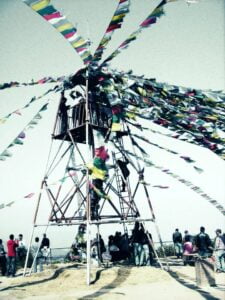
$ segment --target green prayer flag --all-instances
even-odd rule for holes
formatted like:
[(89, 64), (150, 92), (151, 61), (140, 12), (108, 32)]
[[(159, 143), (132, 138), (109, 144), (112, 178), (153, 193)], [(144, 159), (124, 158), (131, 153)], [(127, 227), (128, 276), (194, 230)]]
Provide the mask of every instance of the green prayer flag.
[(46, 103), (40, 110), (40, 112), (43, 111), (47, 110), (48, 104), (50, 103)]
[(14, 144), (23, 145), (23, 141), (18, 138), (17, 137), (14, 141), (13, 140)]
[(13, 155), (7, 150), (5, 150), (1, 155), (3, 156), (10, 157)]

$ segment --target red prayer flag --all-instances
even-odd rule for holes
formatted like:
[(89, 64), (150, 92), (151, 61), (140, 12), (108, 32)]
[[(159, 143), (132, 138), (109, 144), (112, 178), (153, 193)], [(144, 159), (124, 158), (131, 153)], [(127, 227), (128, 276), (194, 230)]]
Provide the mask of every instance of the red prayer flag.
[(56, 12), (48, 15), (44, 15), (43, 18), (47, 20), (47, 21), (55, 18), (59, 18), (63, 16), (59, 13), (61, 12)]
[(156, 17), (149, 17), (151, 18), (147, 19), (140, 24), (141, 27), (146, 27), (152, 24), (156, 23)]
[(121, 24), (112, 24), (114, 25), (110, 25), (106, 31), (107, 32), (109, 32), (119, 28), (121, 28)]

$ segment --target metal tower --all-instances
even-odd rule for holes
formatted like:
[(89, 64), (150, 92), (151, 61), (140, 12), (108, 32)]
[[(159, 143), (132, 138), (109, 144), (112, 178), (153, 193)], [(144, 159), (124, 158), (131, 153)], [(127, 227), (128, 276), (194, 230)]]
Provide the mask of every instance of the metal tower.
[[(85, 223), (87, 227), (87, 284), (90, 284), (90, 259), (91, 237), (91, 225), (97, 225), (118, 223), (123, 224), (124, 231), (127, 232), (127, 223), (151, 221), (155, 223), (158, 236), (161, 242), (160, 235), (144, 178), (144, 172), (141, 168), (138, 161), (130, 157), (126, 153), (124, 145), (130, 139), (132, 148), (132, 139), (128, 124), (122, 120), (113, 125), (113, 113), (111, 104), (104, 93), (97, 93), (98, 78), (90, 76), (87, 68), (77, 72), (63, 87), (52, 136), (52, 142), (58, 144), (55, 154), (49, 156), (49, 165), (41, 185), (41, 190), (38, 200), (34, 218), (34, 227), (38, 226), (37, 218), (40, 204), (44, 195), (47, 196), (50, 206), (48, 225), (79, 225)], [(137, 192), (142, 185), (145, 196), (145, 203), (149, 206), (150, 218), (142, 218), (136, 202)], [(133, 171), (137, 176), (136, 183), (131, 185), (130, 180)], [(131, 150), (135, 154), (134, 146)], [(162, 263), (158, 260), (161, 267)]]

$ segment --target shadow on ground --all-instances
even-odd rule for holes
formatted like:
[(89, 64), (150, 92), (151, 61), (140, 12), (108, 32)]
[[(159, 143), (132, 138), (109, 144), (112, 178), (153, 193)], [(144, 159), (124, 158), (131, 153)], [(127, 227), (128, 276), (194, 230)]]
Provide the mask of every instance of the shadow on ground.
[[(112, 289), (117, 287), (121, 285), (127, 278), (131, 272), (131, 268), (125, 268), (122, 266), (118, 269), (116, 278), (110, 283), (102, 287), (97, 291), (91, 294), (78, 298), (78, 300), (87, 300), (97, 298), (100, 296), (104, 295), (102, 294), (107, 294), (109, 291), (112, 292)], [(97, 271), (95, 280), (90, 283), (93, 284), (97, 282), (100, 279), (101, 273), (105, 271), (107, 269), (104, 269)], [(123, 293), (119, 293), (117, 294), (124, 295), (124, 293)]]
[(19, 288), (24, 287), (35, 285), (50, 281), (55, 279), (63, 272), (68, 269), (78, 268), (77, 267), (79, 266), (76, 264), (74, 264), (69, 266), (60, 268), (55, 271), (50, 277), (36, 281), (33, 281), (19, 284), (15, 285), (13, 285), (0, 289), (0, 292), (3, 291)]
[[(199, 293), (202, 297), (208, 300), (220, 300), (220, 299), (212, 295), (208, 292), (205, 291), (198, 287), (193, 283), (188, 282), (183, 278), (181, 277), (185, 277), (184, 275), (180, 273), (175, 271), (169, 270), (168, 272), (171, 276), (173, 278), (178, 282), (188, 288), (192, 290), (194, 290)], [(189, 279), (191, 279), (187, 277), (189, 276), (185, 276)]]

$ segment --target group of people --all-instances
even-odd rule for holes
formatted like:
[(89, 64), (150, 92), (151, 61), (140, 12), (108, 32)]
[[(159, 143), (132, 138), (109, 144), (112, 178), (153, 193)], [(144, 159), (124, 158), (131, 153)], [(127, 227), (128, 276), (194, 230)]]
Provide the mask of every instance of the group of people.
[[(117, 231), (108, 237), (108, 242), (106, 245), (99, 232), (91, 242), (91, 257), (97, 259), (102, 262), (106, 259), (115, 262), (123, 260), (138, 266), (153, 265), (154, 263), (155, 252), (151, 235), (144, 227), (142, 223), (136, 222), (130, 236), (125, 232), (124, 234)], [(218, 272), (225, 272), (225, 234), (219, 229), (215, 230), (216, 236), (212, 240), (209, 235), (205, 232), (203, 225), (197, 235), (191, 235), (186, 229), (183, 236), (177, 227), (172, 236), (176, 256), (183, 259), (185, 266), (196, 254), (202, 258), (214, 256), (215, 260), (215, 270)], [(0, 269), (2, 276), (15, 276), (17, 266), (24, 267), (27, 254), (27, 248), (22, 233), (15, 239), (13, 234), (11, 234), (6, 244), (6, 252), (1, 238), (0, 240)], [(46, 262), (50, 254), (50, 240), (44, 233), (41, 242), (38, 236), (35, 238), (34, 242), (31, 246), (30, 253), (32, 262), (31, 265), (33, 272), (41, 271), (43, 270), (43, 263)], [(68, 258), (71, 260), (78, 259), (86, 259), (86, 224), (81, 224), (76, 235), (71, 247)]]
[[(110, 262), (126, 261), (129, 263), (133, 263), (137, 266), (152, 265), (154, 261), (154, 253), (152, 245), (152, 237), (150, 233), (144, 229), (143, 223), (136, 222), (132, 231), (131, 237), (126, 233), (123, 234), (117, 230), (114, 235), (110, 235), (108, 238), (108, 242), (106, 245), (100, 234), (96, 234), (96, 238), (91, 241), (91, 254), (92, 258), (99, 259), (102, 263), (104, 259), (112, 261)], [(86, 248), (85, 229), (86, 229), (84, 225), (80, 225), (77, 234), (73, 243), (70, 251), (67, 255), (68, 260), (82, 260), (82, 255), (85, 259)]]
[(185, 265), (194, 255), (198, 255), (203, 258), (214, 256), (215, 260), (215, 268), (217, 272), (225, 272), (225, 235), (220, 228), (215, 231), (216, 234), (213, 240), (205, 231), (205, 228), (201, 225), (200, 232), (196, 235), (191, 235), (186, 229), (183, 237), (179, 229), (175, 229), (175, 231), (172, 236), (173, 241), (174, 245), (175, 255), (176, 253), (177, 258), (183, 258)]
[[(17, 267), (24, 267), (28, 250), (27, 249), (26, 243), (23, 238), (23, 234), (19, 234), (17, 239), (15, 239), (14, 234), (10, 234), (9, 239), (6, 243), (6, 250), (5, 250), (2, 239), (0, 239), (0, 270), (2, 276), (15, 277)], [(43, 234), (43, 238), (40, 244), (38, 236), (35, 239), (34, 244), (31, 245), (31, 256), (27, 258), (32, 260), (33, 271), (37, 273), (37, 266), (40, 265), (40, 271), (42, 271), (42, 261), (46, 259), (49, 253), (50, 246), (50, 242), (46, 235), (47, 234)]]

